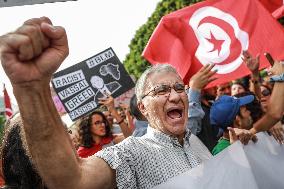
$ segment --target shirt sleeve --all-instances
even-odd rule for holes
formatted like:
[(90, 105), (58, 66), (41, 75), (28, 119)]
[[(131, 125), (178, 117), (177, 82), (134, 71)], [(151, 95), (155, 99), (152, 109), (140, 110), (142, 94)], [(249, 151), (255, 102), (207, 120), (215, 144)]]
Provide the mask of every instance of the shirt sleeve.
[(137, 188), (135, 176), (134, 164), (133, 157), (130, 151), (127, 147), (129, 145), (122, 144), (125, 143), (129, 143), (129, 140), (125, 140), (123, 141), (117, 145), (106, 148), (102, 150), (95, 154), (95, 156), (104, 160), (112, 169), (116, 170), (116, 177), (117, 187), (120, 189)]
[(198, 135), (201, 131), (202, 128), (201, 123), (202, 120), (205, 114), (201, 106), (200, 97), (201, 96), (200, 92), (196, 90), (191, 90), (193, 89), (189, 88), (188, 93), (189, 106), (188, 117), (188, 127), (194, 135)]

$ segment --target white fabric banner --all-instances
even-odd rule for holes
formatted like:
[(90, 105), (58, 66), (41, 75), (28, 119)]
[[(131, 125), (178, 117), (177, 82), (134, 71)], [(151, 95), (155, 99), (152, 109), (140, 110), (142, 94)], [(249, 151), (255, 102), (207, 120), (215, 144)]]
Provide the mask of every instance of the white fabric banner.
[(256, 143), (251, 142), (245, 146), (238, 141), (226, 149), (210, 160), (199, 166), (167, 181), (167, 182), (153, 188), (156, 189), (284, 189), (284, 146), (277, 143), (273, 137), (268, 135), (265, 133), (258, 133), (258, 142)]

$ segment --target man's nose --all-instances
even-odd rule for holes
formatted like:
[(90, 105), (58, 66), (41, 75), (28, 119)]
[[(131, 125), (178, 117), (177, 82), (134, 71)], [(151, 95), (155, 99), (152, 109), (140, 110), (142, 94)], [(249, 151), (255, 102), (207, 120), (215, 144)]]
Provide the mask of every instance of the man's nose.
[(168, 96), (169, 101), (176, 102), (178, 102), (180, 99), (180, 93), (176, 92), (172, 87), (171, 90), (169, 94), (169, 98)]

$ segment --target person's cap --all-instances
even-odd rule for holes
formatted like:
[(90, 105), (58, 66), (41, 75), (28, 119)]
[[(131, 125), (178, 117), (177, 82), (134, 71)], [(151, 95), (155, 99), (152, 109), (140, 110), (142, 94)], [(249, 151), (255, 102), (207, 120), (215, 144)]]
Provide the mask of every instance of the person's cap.
[(225, 130), (227, 127), (232, 126), (234, 120), (239, 111), (241, 106), (251, 103), (254, 99), (254, 95), (249, 95), (242, 97), (238, 98), (230, 96), (224, 95), (223, 95), (216, 100), (211, 107), (210, 112), (210, 121), (211, 125), (215, 125)]

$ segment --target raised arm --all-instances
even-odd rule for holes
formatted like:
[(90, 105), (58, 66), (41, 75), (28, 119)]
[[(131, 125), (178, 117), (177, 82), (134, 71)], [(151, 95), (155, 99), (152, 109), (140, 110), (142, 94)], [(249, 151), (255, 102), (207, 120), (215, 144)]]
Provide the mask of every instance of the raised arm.
[[(262, 131), (266, 131), (270, 129), (272, 127), (279, 121), (280, 121), (283, 115), (284, 109), (284, 82), (275, 82), (273, 89), (268, 106), (268, 108), (266, 114), (257, 122), (256, 122), (251, 130), (252, 133), (256, 133)], [(280, 75), (284, 73), (284, 66), (283, 62), (279, 62), (277, 60), (271, 70), (272, 74), (276, 75)]]
[(15, 32), (9, 33), (0, 37), (0, 53), (1, 63), (12, 84), (15, 96), (17, 100), (23, 121), (26, 140), (34, 163), (40, 174), (47, 184), (49, 188), (59, 188), (63, 189), (80, 188), (109, 188), (114, 185), (115, 173), (104, 161), (98, 158), (93, 158), (85, 160), (81, 160), (77, 155), (64, 128), (61, 120), (52, 100), (50, 92), (49, 83), (52, 75), (64, 60), (68, 54), (68, 45), (66, 33), (63, 27), (53, 26), (50, 20), (45, 17), (28, 20), (19, 28)]
[(119, 105), (123, 110), (126, 117), (127, 123), (129, 128), (131, 132), (132, 134), (135, 129), (135, 127), (133, 117), (130, 112), (129, 104), (121, 103)]
[(117, 121), (125, 138), (131, 136), (132, 132), (132, 131), (128, 126), (126, 122), (125, 123), (124, 118), (121, 117), (117, 111), (114, 104), (114, 98), (111, 96), (106, 97), (108, 98), (99, 98), (99, 103), (107, 107), (108, 110), (111, 114)]
[(188, 114), (189, 121), (188, 126), (192, 133), (196, 135), (200, 133), (202, 128), (201, 123), (202, 120), (205, 114), (201, 106), (201, 90), (210, 82), (216, 79), (212, 76), (216, 73), (217, 70), (213, 71), (211, 71), (214, 66), (214, 64), (208, 64), (203, 67), (193, 76), (192, 77), (189, 83), (190, 88), (189, 88), (188, 92), (189, 108)]
[(250, 91), (254, 93), (258, 97), (256, 98), (261, 99), (260, 79), (259, 74), (259, 63), (260, 57), (259, 53), (256, 57), (252, 57), (252, 56), (248, 51), (244, 51), (243, 54), (243, 58), (242, 58), (248, 68), (251, 72), (250, 85)]

